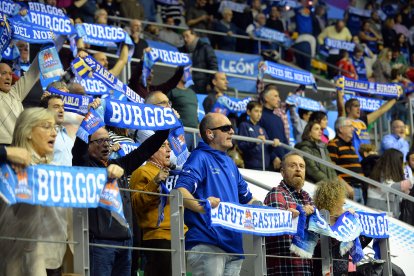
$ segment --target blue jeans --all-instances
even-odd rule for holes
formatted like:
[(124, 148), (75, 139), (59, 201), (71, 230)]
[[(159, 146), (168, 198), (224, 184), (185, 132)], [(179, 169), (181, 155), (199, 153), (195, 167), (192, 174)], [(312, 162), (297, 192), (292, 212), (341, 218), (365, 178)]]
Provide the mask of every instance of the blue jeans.
[[(222, 276), (235, 276), (240, 274), (240, 272), (243, 260), (236, 256), (221, 255), (205, 254), (192, 253), (190, 252), (187, 257), (187, 262), (191, 265), (192, 269), (192, 275), (195, 276), (209, 275)], [(209, 252), (222, 253), (226, 252), (215, 246), (207, 244), (199, 244), (195, 246), (189, 251)]]
[[(130, 276), (131, 274), (131, 263), (132, 259), (131, 254), (131, 249), (125, 249), (102, 247), (90, 246), (90, 276), (121, 276), (119, 275)], [(109, 240), (94, 239), (90, 239), (91, 243), (112, 245), (121, 246), (132, 246), (132, 239), (123, 241)]]
[(363, 205), (365, 204), (364, 201), (363, 195), (362, 188), (353, 187), (354, 193), (354, 201)]

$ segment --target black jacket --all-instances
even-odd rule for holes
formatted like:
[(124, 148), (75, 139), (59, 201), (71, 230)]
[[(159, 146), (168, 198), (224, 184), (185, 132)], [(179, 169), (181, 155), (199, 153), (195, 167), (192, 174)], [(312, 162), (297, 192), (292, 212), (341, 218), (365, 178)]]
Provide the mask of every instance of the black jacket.
[[(126, 240), (132, 238), (132, 209), (131, 205), (130, 192), (124, 191), (120, 191), (122, 199), (124, 215), (129, 225), (129, 229), (123, 226), (113, 218), (110, 211), (101, 207), (88, 209), (89, 223), (89, 233), (91, 238), (114, 240)], [(169, 130), (159, 130), (136, 149), (126, 156), (116, 159), (108, 161), (108, 164), (114, 164), (118, 165), (124, 169), (124, 175), (118, 181), (119, 188), (129, 188), (127, 177), (130, 175), (160, 148), (164, 141), (168, 138)], [(77, 137), (72, 151), (73, 157), (73, 166), (106, 167), (102, 161), (95, 159), (88, 154), (88, 145), (82, 140)]]
[[(199, 39), (194, 50), (191, 54), (192, 54), (192, 67), (204, 69), (217, 71), (218, 67), (217, 58), (212, 47), (208, 44), (204, 42)], [(197, 94), (200, 93), (206, 94), (206, 88), (212, 75), (205, 73), (197, 72), (193, 71), (192, 74), (195, 89), (194, 90)], [(184, 47), (180, 49), (181, 52), (190, 53), (185, 45)]]

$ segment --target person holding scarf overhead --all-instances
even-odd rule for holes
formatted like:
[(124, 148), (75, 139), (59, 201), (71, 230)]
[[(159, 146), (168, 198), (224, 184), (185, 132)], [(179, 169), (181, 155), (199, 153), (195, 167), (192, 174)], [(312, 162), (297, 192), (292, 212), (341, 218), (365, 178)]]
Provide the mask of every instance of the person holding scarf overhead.
[[(116, 164), (123, 168), (124, 172), (118, 182), (119, 188), (129, 188), (127, 177), (157, 151), (164, 141), (168, 138), (169, 130), (158, 130), (139, 147), (126, 156), (115, 159), (109, 159), (110, 153), (110, 140), (108, 132), (103, 126), (88, 137), (90, 143), (85, 143), (82, 139), (77, 138), (72, 150), (74, 166), (107, 167), (112, 164)], [(132, 238), (133, 228), (132, 211), (130, 193), (125, 191), (120, 191), (122, 198), (124, 214), (129, 227), (126, 227), (113, 218), (110, 211), (102, 208), (89, 209), (89, 228), (90, 242), (101, 244), (127, 246), (132, 246)], [(97, 275), (101, 276), (112, 275), (120, 275), (131, 276), (131, 249), (119, 249), (100, 247), (90, 247), (90, 263), (91, 275)], [(100, 100), (96, 99), (90, 106), (95, 109), (100, 105)]]
[[(39, 79), (40, 75), (38, 56), (36, 56), (33, 61), (28, 71), (16, 83), (12, 85), (12, 69), (5, 63), (0, 63), (0, 130), (0, 144), (9, 145), (12, 141), (13, 130), (18, 117), (23, 110), (22, 102), (28, 95), (32, 88)], [(55, 41), (55, 46), (58, 52), (61, 49), (65, 39), (61, 35)]]
[[(142, 82), (142, 76), (143, 62), (142, 60), (139, 62), (136, 70), (132, 72), (132, 74), (129, 80), (128, 86), (140, 96), (145, 99), (151, 92), (156, 91), (161, 91), (166, 94), (175, 88), (181, 79), (184, 72), (184, 68), (180, 66), (176, 70), (173, 76), (163, 83), (157, 85), (153, 85), (152, 83), (154, 76), (152, 69), (146, 81), (148, 83), (145, 87)], [(152, 48), (146, 48), (143, 52), (150, 52)]]

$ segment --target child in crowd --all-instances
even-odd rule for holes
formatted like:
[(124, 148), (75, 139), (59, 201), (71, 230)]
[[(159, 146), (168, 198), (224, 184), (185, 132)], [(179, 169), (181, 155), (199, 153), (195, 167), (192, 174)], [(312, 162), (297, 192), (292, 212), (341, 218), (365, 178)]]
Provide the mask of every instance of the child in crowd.
[[(250, 101), (247, 105), (246, 111), (249, 118), (248, 120), (240, 124), (238, 134), (244, 136), (260, 139), (264, 141), (269, 139), (267, 134), (264, 128), (257, 124), (260, 120), (262, 116), (262, 106), (259, 102), (255, 101)], [(262, 145), (261, 143), (241, 141), (238, 144), (241, 151), (242, 151), (245, 165), (245, 168), (252, 169), (261, 170), (263, 169), (262, 152)], [(271, 167), (269, 150), (270, 152), (270, 145), (264, 145), (264, 168), (267, 169)], [(275, 138), (273, 146), (277, 146), (279, 144), (279, 140)]]
[(354, 66), (352, 62), (349, 57), (349, 53), (345, 50), (341, 50), (340, 53), (341, 59), (338, 61), (337, 66), (341, 69), (340, 74), (346, 77), (353, 79), (358, 79), (358, 75), (357, 74)]

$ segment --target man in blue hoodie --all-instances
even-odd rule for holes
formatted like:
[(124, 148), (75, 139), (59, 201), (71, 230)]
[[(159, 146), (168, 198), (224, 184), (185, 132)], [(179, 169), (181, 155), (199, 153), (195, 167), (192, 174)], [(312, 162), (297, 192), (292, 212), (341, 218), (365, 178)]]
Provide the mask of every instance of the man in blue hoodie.
[[(232, 147), (232, 137), (234, 131), (228, 118), (221, 113), (209, 113), (202, 120), (199, 127), (201, 136), (204, 142), (200, 142), (198, 146), (192, 153), (184, 166), (175, 186), (182, 194), (185, 199), (193, 199), (208, 200), (213, 208), (217, 207), (220, 201), (246, 204), (250, 204), (256, 201), (249, 190), (248, 185), (243, 179), (236, 165), (225, 152)], [(207, 225), (207, 217), (203, 206), (198, 201), (190, 200), (184, 200), (184, 206), (188, 209), (185, 213), (185, 223), (189, 229), (186, 235), (186, 250), (221, 253), (243, 253), (242, 240), (242, 234), (219, 227)], [(239, 256), (189, 253), (186, 259), (193, 269), (193, 275), (239, 275), (243, 259)]]

